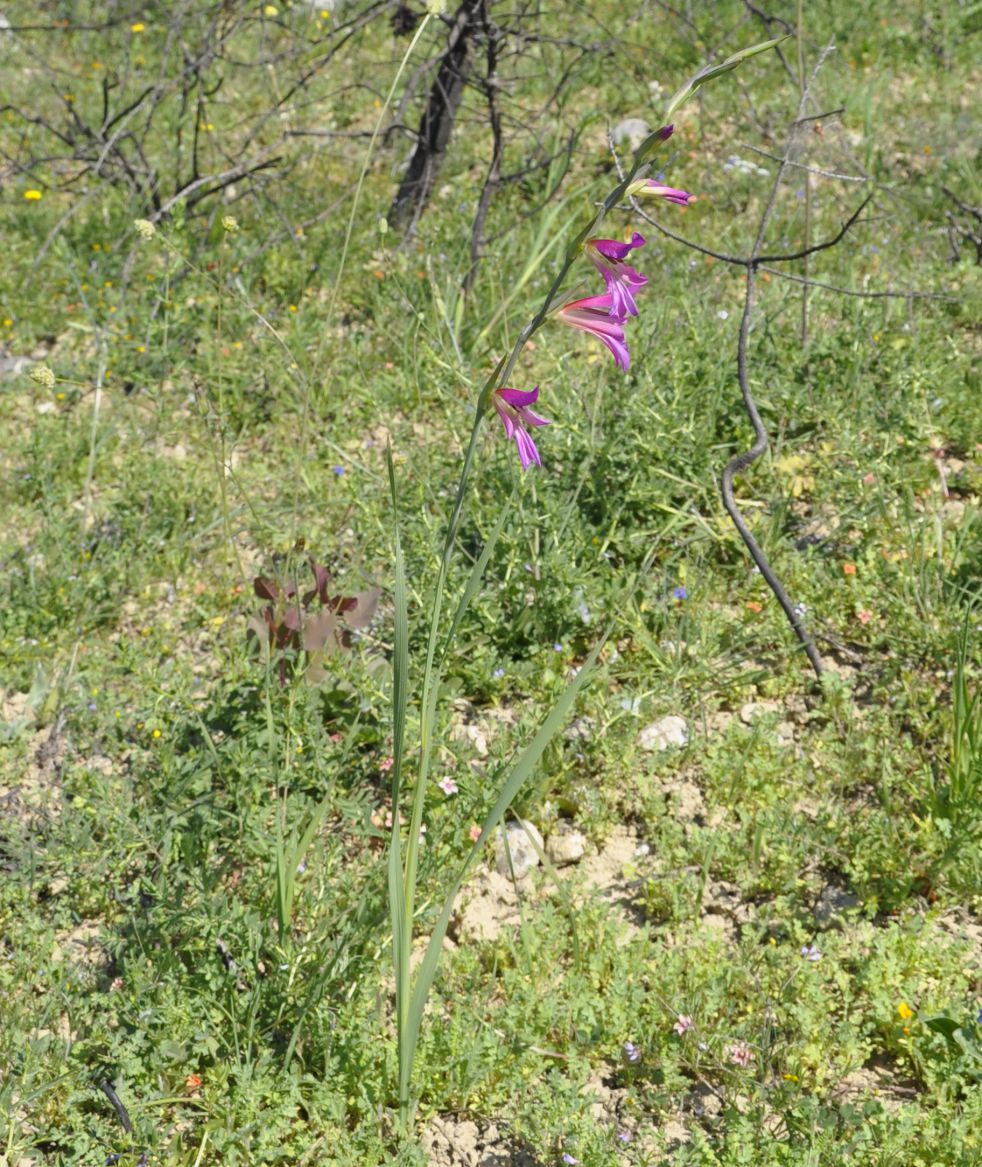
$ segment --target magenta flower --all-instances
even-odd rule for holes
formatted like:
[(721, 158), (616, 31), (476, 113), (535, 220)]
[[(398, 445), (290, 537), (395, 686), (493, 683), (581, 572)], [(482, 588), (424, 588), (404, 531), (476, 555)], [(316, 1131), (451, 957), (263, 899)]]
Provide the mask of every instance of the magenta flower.
[(523, 470), (527, 469), (531, 461), (541, 466), (541, 460), (535, 443), (528, 431), (527, 427), (551, 424), (550, 420), (539, 417), (529, 407), (536, 402), (539, 394), (538, 387), (530, 391), (524, 391), (512, 388), (502, 387), (495, 390), (493, 397), (494, 406), (502, 421), (507, 437), (515, 440)]
[(688, 206), (693, 196), (688, 192), (677, 188), (673, 188), (649, 178), (650, 179), (637, 179), (629, 185), (626, 192), (629, 197), (638, 198), (660, 198), (678, 205)]
[(630, 243), (600, 238), (586, 240), (584, 249), (588, 257), (604, 278), (611, 301), (612, 314), (623, 317), (627, 315), (639, 315), (633, 293), (649, 282), (647, 278), (625, 261), (630, 252), (643, 246), (646, 242), (643, 236), (635, 231)]
[(575, 300), (563, 305), (556, 314), (563, 322), (597, 336), (610, 350), (620, 368), (627, 370), (629, 366), (629, 352), (624, 335), (625, 315), (613, 312), (613, 300), (610, 293)]

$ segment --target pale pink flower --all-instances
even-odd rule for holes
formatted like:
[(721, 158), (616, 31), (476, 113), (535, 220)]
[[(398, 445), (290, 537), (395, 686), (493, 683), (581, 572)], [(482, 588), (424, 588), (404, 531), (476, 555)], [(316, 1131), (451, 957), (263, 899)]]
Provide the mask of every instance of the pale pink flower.
[(727, 1047), (727, 1052), (733, 1064), (743, 1067), (748, 1067), (753, 1060), (755, 1056), (753, 1051), (750, 1047), (747, 1042), (741, 1040), (733, 1045)]
[(481, 832), (480, 826), (475, 823), (469, 829), (469, 836), (472, 841), (475, 842), (480, 838)]
[(635, 198), (660, 198), (678, 205), (688, 206), (693, 196), (688, 192), (662, 184), (656, 180), (648, 178), (635, 180), (627, 188), (627, 196)]
[(438, 784), (439, 788), (449, 797), (457, 793), (459, 789), (458, 785), (452, 777), (446, 775)]
[(677, 1020), (672, 1027), (679, 1036), (683, 1036), (686, 1032), (694, 1027), (695, 1023), (690, 1015), (679, 1015)]

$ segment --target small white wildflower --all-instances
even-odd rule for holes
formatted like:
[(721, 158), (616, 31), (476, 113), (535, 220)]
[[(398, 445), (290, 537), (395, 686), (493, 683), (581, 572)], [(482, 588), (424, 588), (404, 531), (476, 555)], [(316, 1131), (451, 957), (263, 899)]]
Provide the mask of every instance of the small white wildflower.
[(224, 231), (230, 234), (237, 232), (240, 229), (236, 217), (229, 215), (222, 217), (221, 224)]
[(144, 219), (136, 219), (133, 223), (134, 228), (141, 239), (147, 241), (152, 239), (156, 232), (155, 226), (150, 220)]

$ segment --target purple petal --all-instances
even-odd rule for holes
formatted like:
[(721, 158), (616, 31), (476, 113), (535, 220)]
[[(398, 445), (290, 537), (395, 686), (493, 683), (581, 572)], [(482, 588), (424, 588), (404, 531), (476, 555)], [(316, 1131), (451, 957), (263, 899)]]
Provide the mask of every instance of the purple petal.
[(519, 408), (534, 404), (537, 400), (539, 395), (539, 388), (537, 385), (533, 390), (525, 391), (512, 388), (501, 388), (497, 390), (497, 395), (508, 404)]
[(588, 244), (595, 248), (600, 254), (610, 259), (623, 260), (632, 250), (637, 249), (645, 245), (646, 241), (638, 232), (634, 232), (631, 242), (627, 242), (598, 238), (588, 240)]
[(541, 467), (541, 459), (535, 443), (527, 431), (517, 428), (515, 438), (523, 470), (526, 470), (532, 461)]

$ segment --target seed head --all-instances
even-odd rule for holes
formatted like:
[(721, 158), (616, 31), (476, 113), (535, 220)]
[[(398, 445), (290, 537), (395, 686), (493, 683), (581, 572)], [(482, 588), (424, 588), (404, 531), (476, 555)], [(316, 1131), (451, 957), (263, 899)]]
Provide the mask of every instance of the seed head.
[(29, 376), (32, 381), (46, 389), (53, 389), (56, 383), (56, 377), (53, 371), (47, 366), (43, 364), (37, 364), (30, 371)]

